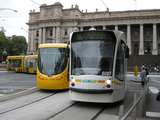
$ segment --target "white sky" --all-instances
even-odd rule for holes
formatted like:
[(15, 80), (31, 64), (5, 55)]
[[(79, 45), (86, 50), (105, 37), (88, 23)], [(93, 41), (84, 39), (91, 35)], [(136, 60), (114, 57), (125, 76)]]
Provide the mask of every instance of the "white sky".
[(18, 11), (18, 13), (8, 10), (0, 10), (0, 27), (2, 27), (3, 26), (6, 31), (5, 33), (7, 36), (18, 35), (22, 35), (26, 37), (27, 40), (28, 38), (28, 26), (25, 24), (27, 23), (29, 18), (29, 14), (28, 14), (30, 10), (34, 9), (37, 11), (39, 11), (39, 6), (33, 2), (31, 1), (34, 1), (40, 4), (46, 3), (48, 5), (53, 4), (56, 2), (61, 2), (65, 9), (66, 8), (70, 8), (72, 4), (76, 4), (79, 5), (80, 10), (86, 10), (86, 8), (89, 12), (97, 10), (96, 9), (96, 7), (99, 11), (103, 11), (106, 10), (105, 6), (102, 1), (103, 1), (110, 10), (111, 11), (117, 11), (130, 10), (149, 9), (160, 9), (160, 0), (0, 0), (0, 9), (3, 8), (9, 8), (14, 9)]

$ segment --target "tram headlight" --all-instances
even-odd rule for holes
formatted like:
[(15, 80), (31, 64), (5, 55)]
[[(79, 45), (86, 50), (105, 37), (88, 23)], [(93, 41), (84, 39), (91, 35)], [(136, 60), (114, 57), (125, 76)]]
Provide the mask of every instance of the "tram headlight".
[(111, 85), (111, 80), (106, 80), (106, 83), (110, 85)]
[(107, 88), (111, 88), (111, 80), (106, 80), (106, 86)]
[(73, 82), (75, 83), (75, 79), (74, 78), (70, 81)]
[(75, 86), (75, 79), (73, 79), (75, 78), (71, 79), (71, 85), (72, 87)]

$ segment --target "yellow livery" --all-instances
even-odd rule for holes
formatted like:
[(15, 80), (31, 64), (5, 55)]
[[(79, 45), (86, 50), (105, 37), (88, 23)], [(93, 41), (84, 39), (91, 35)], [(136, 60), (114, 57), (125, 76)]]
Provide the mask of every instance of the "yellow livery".
[(69, 52), (67, 44), (61, 43), (49, 43), (47, 44), (40, 44), (39, 46), (38, 57), (37, 78), (37, 82), (36, 84), (37, 88), (41, 89), (54, 90), (58, 90), (67, 89), (69, 88), (68, 71), (68, 50)]
[(25, 73), (29, 73), (33, 74), (36, 73), (37, 67), (37, 55), (27, 55), (26, 57), (25, 55), (24, 62), (24, 71)]
[(20, 72), (24, 72), (24, 56), (8, 56), (7, 59), (7, 69), (10, 71)]

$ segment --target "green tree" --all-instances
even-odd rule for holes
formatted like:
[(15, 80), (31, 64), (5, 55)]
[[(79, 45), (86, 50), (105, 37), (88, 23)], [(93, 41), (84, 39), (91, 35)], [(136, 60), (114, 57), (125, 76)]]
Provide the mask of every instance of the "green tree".
[(0, 62), (1, 62), (3, 58), (3, 53), (5, 49), (6, 51), (7, 47), (8, 41), (6, 37), (4, 32), (2, 31), (0, 31)]
[(26, 54), (27, 50), (27, 43), (25, 37), (21, 36), (14, 36), (16, 35), (12, 36), (10, 46), (11, 51), (10, 51), (12, 55), (19, 55)]
[(6, 58), (7, 55), (19, 55), (26, 54), (27, 50), (27, 44), (26, 40), (24, 36), (18, 36), (14, 35), (11, 37), (6, 37), (4, 32), (2, 31), (0, 31), (0, 61), (1, 63), (2, 59)]
[(0, 48), (2, 49), (6, 46), (5, 43), (6, 39), (7, 39), (4, 33), (5, 32), (0, 31)]

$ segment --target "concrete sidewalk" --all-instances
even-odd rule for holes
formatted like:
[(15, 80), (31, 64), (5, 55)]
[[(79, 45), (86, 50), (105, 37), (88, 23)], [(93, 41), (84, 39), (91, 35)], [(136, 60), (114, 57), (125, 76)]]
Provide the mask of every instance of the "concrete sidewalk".
[(5, 64), (1, 64), (0, 62), (0, 71), (6, 71), (7, 69), (7, 65)]

